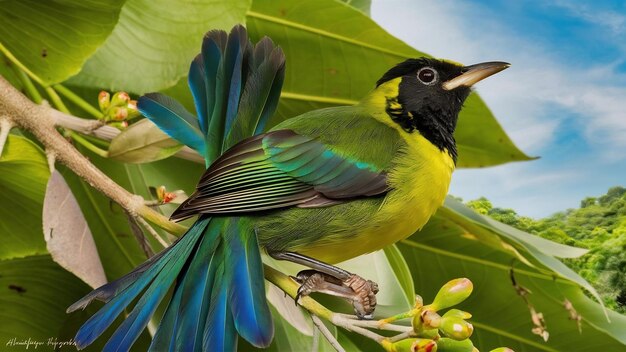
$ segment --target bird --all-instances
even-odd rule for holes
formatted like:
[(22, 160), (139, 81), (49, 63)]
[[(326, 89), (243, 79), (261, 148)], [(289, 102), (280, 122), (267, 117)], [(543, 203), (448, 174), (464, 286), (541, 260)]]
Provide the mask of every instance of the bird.
[[(287, 63), (283, 51), (266, 36), (254, 45), (241, 24), (229, 31), (213, 30), (204, 35), (201, 52), (191, 63), (188, 78), (196, 109), (196, 116), (172, 98), (156, 92), (139, 97), (138, 109), (171, 137), (194, 149), (205, 158), (207, 168), (192, 194), (171, 214), (172, 221), (198, 216), (194, 224), (176, 241), (125, 276), (99, 287), (68, 308), (68, 313), (85, 307), (96, 299), (106, 304), (80, 328), (74, 340), (80, 349), (93, 343), (133, 301), (132, 310), (106, 343), (104, 351), (129, 351), (162, 300), (167, 302), (167, 308), (150, 345), (150, 351), (236, 351), (238, 335), (256, 347), (268, 347), (273, 337), (273, 323), (265, 292), (261, 252), (265, 252), (275, 259), (292, 261), (310, 267), (292, 278), (301, 285), (296, 298), (318, 291), (350, 299), (359, 318), (372, 318), (378, 284), (332, 265), (379, 249), (403, 239), (420, 229), (444, 202), (458, 155), (454, 132), (461, 109), (474, 84), (509, 67), (508, 63), (495, 61), (466, 66), (450, 61), (424, 57), (404, 60), (385, 72), (372, 90), (355, 105), (317, 109), (286, 120), (266, 131), (267, 122), (277, 108)], [(164, 298), (173, 285), (171, 299)]]

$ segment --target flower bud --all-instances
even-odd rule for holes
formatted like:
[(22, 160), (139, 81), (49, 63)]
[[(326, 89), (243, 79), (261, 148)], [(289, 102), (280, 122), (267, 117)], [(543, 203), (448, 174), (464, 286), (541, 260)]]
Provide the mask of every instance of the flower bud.
[(431, 339), (413, 338), (409, 338), (396, 342), (392, 344), (390, 350), (396, 352), (437, 352), (437, 343)]
[(105, 91), (101, 91), (98, 96), (98, 102), (100, 110), (100, 111), (104, 113), (109, 108), (111, 104), (110, 95), (109, 93)]
[(438, 328), (440, 324), (441, 320), (441, 316), (435, 312), (431, 310), (426, 310), (421, 314), (421, 318), (424, 328), (424, 329), (428, 330), (429, 329)]
[(489, 352), (514, 352), (513, 350), (507, 347), (500, 347), (495, 349), (494, 349)]
[(111, 99), (111, 106), (116, 107), (126, 107), (130, 100), (130, 96), (125, 92), (115, 92)]
[(437, 341), (437, 346), (439, 351), (446, 352), (473, 352), (475, 349), (471, 340), (467, 339), (460, 341), (455, 340), (448, 338), (442, 338)]
[(469, 297), (473, 289), (473, 284), (468, 278), (458, 278), (450, 281), (441, 287), (433, 302), (429, 307), (430, 308), (436, 311), (457, 305)]
[(165, 198), (166, 192), (167, 194), (165, 186), (164, 187), (163, 185), (156, 188), (156, 194), (157, 200), (161, 203), (163, 203)]
[(127, 118), (128, 120), (141, 116), (141, 114), (137, 108), (137, 101), (135, 100), (130, 100), (128, 103), (126, 109), (127, 107), (128, 116)]
[(464, 340), (468, 338), (472, 335), (473, 331), (473, 325), (459, 317), (451, 316), (445, 317), (444, 315), (441, 319), (439, 330), (446, 336), (452, 339), (457, 340)]
[(126, 120), (128, 116), (128, 112), (127, 108), (123, 107), (113, 107), (110, 111), (109, 109), (109, 114), (110, 119), (117, 121), (122, 121)]

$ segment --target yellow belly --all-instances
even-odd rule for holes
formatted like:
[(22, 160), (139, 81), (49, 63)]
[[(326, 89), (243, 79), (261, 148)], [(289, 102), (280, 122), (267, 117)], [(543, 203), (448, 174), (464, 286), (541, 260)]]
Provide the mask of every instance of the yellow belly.
[(442, 152), (417, 133), (405, 134), (408, 147), (404, 153), (395, 158), (394, 167), (389, 174), (389, 182), (392, 189), (387, 195), (377, 211), (366, 222), (362, 223), (357, 234), (341, 240), (319, 243), (315, 245), (300, 249), (301, 254), (309, 255), (327, 262), (336, 263), (367, 253), (377, 250), (401, 240), (411, 235), (424, 226), (428, 220), (443, 203), (450, 184), (454, 163), (446, 151)]

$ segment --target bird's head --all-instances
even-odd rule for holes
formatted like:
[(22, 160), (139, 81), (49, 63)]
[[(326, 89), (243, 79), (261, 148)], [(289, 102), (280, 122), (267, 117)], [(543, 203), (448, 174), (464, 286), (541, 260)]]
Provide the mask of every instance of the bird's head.
[(377, 83), (376, 93), (385, 95), (385, 110), (389, 118), (398, 124), (408, 133), (419, 132), (432, 143), (440, 149), (445, 150), (456, 160), (456, 147), (453, 135), (456, 125), (459, 113), (474, 84), (509, 67), (509, 63), (501, 62), (489, 62), (468, 66), (464, 66), (453, 62), (428, 58), (420, 58), (406, 60), (387, 71)]

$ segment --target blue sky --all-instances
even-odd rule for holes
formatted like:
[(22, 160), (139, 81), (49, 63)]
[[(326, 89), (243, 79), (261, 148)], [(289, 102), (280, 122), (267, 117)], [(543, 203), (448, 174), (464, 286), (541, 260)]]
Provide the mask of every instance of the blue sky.
[(535, 161), (509, 164), (485, 169), (457, 170), (454, 175), (450, 193), (470, 200), (484, 195), (497, 206), (513, 208), (521, 214), (536, 217), (546, 216), (557, 211), (578, 206), (582, 197), (602, 194), (613, 185), (626, 185), (626, 1), (529, 0), (525, 1), (373, 0), (371, 17), (392, 34), (418, 49), (437, 57), (446, 58), (469, 64), (497, 60), (511, 62), (512, 67), (500, 74), (479, 83), (476, 89), (490, 107), (513, 141), (527, 154), (542, 157)]

